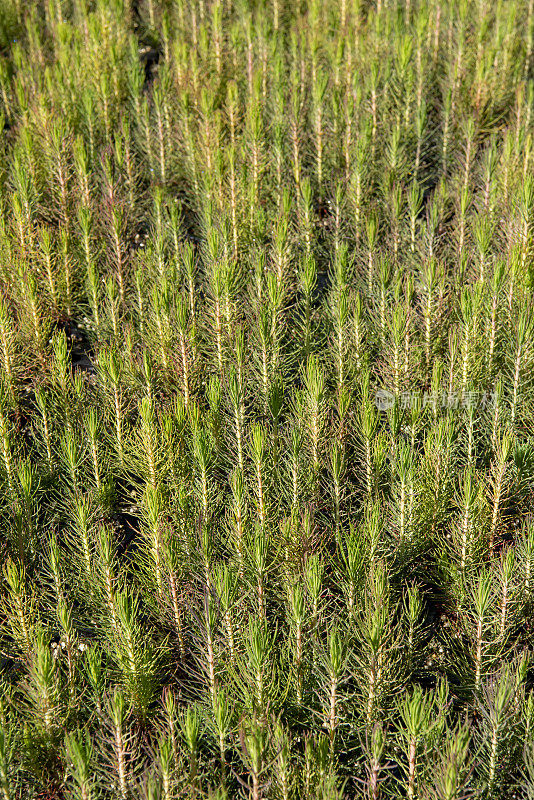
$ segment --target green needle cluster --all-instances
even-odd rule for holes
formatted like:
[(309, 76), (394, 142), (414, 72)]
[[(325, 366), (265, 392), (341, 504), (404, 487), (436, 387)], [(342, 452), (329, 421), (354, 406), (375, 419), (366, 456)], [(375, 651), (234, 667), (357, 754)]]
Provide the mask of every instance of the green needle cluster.
[(534, 799), (534, 1), (517, 0), (0, 0), (0, 800), (447, 800)]

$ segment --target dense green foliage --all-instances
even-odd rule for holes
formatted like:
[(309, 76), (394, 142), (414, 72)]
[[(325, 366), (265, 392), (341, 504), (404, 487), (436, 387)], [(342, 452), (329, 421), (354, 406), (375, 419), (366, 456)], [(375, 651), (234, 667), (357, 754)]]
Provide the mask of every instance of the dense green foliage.
[(534, 521), (534, 178), (534, 0), (313, 0), (298, 3), (285, 0), (96, 0), (0, 0), (0, 561), (0, 800), (31, 798), (128, 799), (214, 798), (459, 800), (463, 798), (534, 798)]

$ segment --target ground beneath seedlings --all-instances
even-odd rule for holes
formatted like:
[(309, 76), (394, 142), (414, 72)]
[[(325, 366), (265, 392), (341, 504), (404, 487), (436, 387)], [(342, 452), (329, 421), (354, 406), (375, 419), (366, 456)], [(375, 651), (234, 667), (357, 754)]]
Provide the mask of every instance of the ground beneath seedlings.
[(94, 374), (95, 370), (93, 361), (94, 353), (87, 334), (82, 329), (79, 324), (71, 320), (56, 325), (56, 331), (64, 331), (67, 339), (68, 349), (70, 356), (73, 369), (77, 369), (90, 374)]
[(144, 67), (145, 73), (145, 79), (143, 89), (146, 90), (154, 80), (155, 76), (155, 69), (159, 62), (161, 51), (157, 48), (147, 44), (148, 45), (141, 46), (139, 50), (139, 58)]
[(118, 551), (119, 555), (126, 555), (135, 544), (140, 532), (140, 519), (130, 511), (125, 511), (119, 510), (112, 515), (118, 537)]
[(146, 246), (146, 243), (149, 238), (150, 233), (149, 228), (147, 224), (141, 223), (138, 227), (130, 243), (130, 253), (133, 254), (140, 250), (144, 250)]

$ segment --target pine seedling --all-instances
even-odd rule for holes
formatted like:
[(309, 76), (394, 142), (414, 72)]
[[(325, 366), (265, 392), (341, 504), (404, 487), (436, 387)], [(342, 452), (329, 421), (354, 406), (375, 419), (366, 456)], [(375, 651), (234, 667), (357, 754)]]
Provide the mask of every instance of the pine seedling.
[(171, 627), (176, 638), (180, 660), (185, 658), (185, 639), (186, 633), (184, 629), (185, 601), (185, 595), (187, 584), (188, 570), (184, 567), (183, 560), (185, 548), (177, 537), (167, 536), (162, 553), (162, 557), (168, 592), (164, 595), (164, 602), (167, 608)]
[(98, 718), (102, 719), (103, 709), (102, 699), (104, 694), (104, 685), (105, 677), (103, 673), (102, 655), (98, 648), (94, 646), (88, 649), (87, 646), (79, 648), (82, 652), (86, 652), (82, 666), (83, 673), (90, 687), (94, 701), (95, 711)]
[(434, 339), (434, 332), (439, 319), (440, 305), (440, 299), (443, 293), (444, 276), (442, 266), (433, 258), (429, 258), (422, 266), (419, 278), (418, 293), (421, 298), (424, 328), (424, 342), (425, 364), (426, 369), (425, 380), (429, 381), (431, 362), (435, 346)]
[(155, 756), (155, 760), (156, 764), (154, 782), (156, 797), (160, 797), (168, 800), (172, 797), (172, 792), (176, 790), (177, 782), (172, 762), (173, 758), (172, 744), (171, 740), (162, 735), (158, 740), (157, 745), (157, 750)]
[(336, 542), (339, 543), (341, 527), (341, 504), (343, 492), (343, 480), (346, 469), (346, 457), (343, 447), (336, 441), (331, 450), (331, 472), (333, 483), (334, 505), (334, 518)]
[(378, 266), (378, 290), (373, 304), (376, 323), (379, 333), (381, 344), (384, 345), (386, 337), (386, 313), (392, 285), (393, 273), (393, 267), (389, 260), (385, 257), (381, 257)]
[(244, 343), (242, 331), (238, 330), (235, 341), (236, 367), (231, 366), (228, 384), (228, 394), (230, 401), (235, 433), (237, 456), (237, 466), (242, 472), (244, 467), (244, 434), (245, 412), (244, 374)]
[(350, 339), (351, 345), (349, 353), (353, 354), (355, 372), (358, 376), (366, 367), (367, 350), (366, 339), (367, 326), (363, 314), (363, 303), (361, 294), (357, 292), (354, 298), (354, 307), (353, 316), (351, 320), (352, 332)]
[(323, 106), (328, 85), (328, 76), (320, 69), (315, 71), (312, 77), (312, 114), (314, 122), (314, 134), (316, 174), (319, 197), (321, 199), (323, 192), (324, 154), (326, 142), (326, 132), (324, 124), (324, 117)]
[(278, 287), (284, 286), (288, 279), (288, 273), (290, 268), (291, 246), (290, 242), (291, 226), (291, 199), (288, 193), (284, 192), (281, 199), (281, 215), (275, 228), (273, 234), (273, 247), (272, 258), (277, 278)]
[(110, 741), (110, 753), (112, 784), (120, 800), (128, 800), (133, 777), (132, 772), (131, 757), (132, 744), (126, 728), (126, 723), (129, 710), (123, 693), (116, 688), (113, 694), (106, 699), (106, 715), (109, 728)]
[(112, 407), (112, 413), (114, 417), (114, 446), (121, 468), (124, 463), (124, 450), (125, 446), (124, 437), (125, 422), (124, 417), (124, 407), (122, 383), (122, 369), (117, 353), (111, 349), (101, 349), (99, 353), (98, 364), (101, 385)]
[(10, 728), (3, 727), (0, 733), (0, 789), (4, 800), (11, 800), (14, 796), (12, 779), (14, 771), (14, 757), (13, 759), (15, 744), (14, 738)]
[(58, 315), (59, 304), (58, 303), (58, 291), (56, 271), (56, 266), (52, 263), (53, 255), (52, 238), (48, 228), (41, 228), (39, 235), (39, 254), (42, 259), (43, 269), (47, 286), (47, 289), (52, 308), (53, 314)]
[(205, 677), (209, 694), (209, 700), (213, 706), (217, 689), (217, 676), (219, 669), (219, 648), (215, 645), (218, 644), (219, 615), (217, 606), (211, 593), (211, 582), (208, 572), (208, 564), (206, 563), (207, 580), (203, 589), (202, 616), (199, 615), (199, 638), (198, 646), (201, 653), (198, 660), (200, 668)]
[(99, 283), (99, 274), (96, 262), (96, 254), (92, 250), (92, 244), (90, 240), (90, 232), (92, 220), (89, 213), (82, 209), (79, 214), (79, 223), (82, 230), (82, 237), (84, 252), (84, 257), (86, 272), (86, 280), (88, 300), (92, 315), (92, 320), (97, 337), (100, 337), (101, 315), (101, 291)]
[(273, 350), (273, 342), (272, 319), (268, 308), (261, 306), (258, 313), (257, 328), (257, 334), (259, 342), (259, 348), (256, 349), (257, 367), (261, 389), (263, 407), (266, 407), (268, 399), (269, 391), (270, 363)]
[(367, 497), (371, 498), (375, 489), (376, 477), (372, 446), (378, 426), (378, 417), (374, 406), (365, 395), (359, 408), (359, 428), (361, 444), (360, 457), (363, 464), (363, 487)]
[(526, 747), (524, 755), (525, 768), (520, 785), (522, 790), (525, 792), (525, 797), (529, 800), (534, 796), (534, 763), (531, 749), (527, 748)]
[(307, 738), (305, 746), (305, 754), (306, 762), (304, 782), (305, 791), (309, 794), (315, 792), (310, 796), (315, 796), (324, 800), (331, 798), (338, 800), (339, 796), (337, 789), (337, 776), (332, 766), (330, 754), (330, 746), (328, 736), (320, 735), (315, 739)]
[(269, 368), (270, 373), (268, 382), (266, 385), (265, 404), (268, 405), (268, 390), (274, 381), (278, 377), (279, 371), (283, 374), (284, 367), (284, 363), (281, 356), (281, 348), (283, 344), (283, 328), (285, 320), (284, 315), (284, 305), (286, 298), (286, 288), (283, 284), (279, 283), (277, 278), (271, 271), (267, 275), (266, 285), (269, 303), (269, 311), (271, 330), (271, 354)]
[(104, 322), (106, 325), (108, 336), (112, 337), (115, 342), (119, 342), (119, 324), (121, 320), (119, 288), (113, 275), (108, 275), (104, 282), (105, 297), (104, 314), (105, 312)]
[(210, 433), (204, 428), (197, 428), (193, 432), (193, 453), (195, 461), (196, 471), (195, 469), (196, 477), (195, 488), (203, 518), (204, 523), (208, 523), (210, 516), (211, 500), (210, 485), (209, 480), (210, 470), (213, 463), (213, 442)]
[(265, 724), (258, 720), (254, 715), (246, 726), (243, 726), (240, 731), (241, 756), (245, 766), (249, 772), (251, 785), (250, 790), (250, 800), (260, 800), (263, 792), (262, 782), (262, 778), (266, 770), (266, 761), (268, 745), (268, 733)]
[(2, 383), (5, 388), (5, 393), (11, 405), (16, 407), (17, 401), (18, 389), (17, 384), (20, 368), (17, 363), (16, 352), (16, 340), (14, 322), (13, 316), (3, 298), (0, 298), (0, 354), (2, 374)]
[(28, 683), (25, 689), (26, 700), (33, 713), (33, 724), (38, 736), (42, 736), (44, 741), (55, 749), (57, 745), (61, 722), (64, 718), (64, 708), (60, 681), (55, 659), (46, 634), (41, 630), (37, 630), (31, 654)]
[(417, 180), (414, 180), (411, 185), (407, 197), (407, 202), (409, 217), (410, 245), (410, 249), (412, 253), (416, 253), (416, 242), (417, 222), (423, 207), (423, 194)]
[(236, 676), (237, 688), (242, 694), (244, 708), (250, 716), (258, 720), (260, 725), (265, 726), (268, 718), (268, 711), (277, 700), (279, 692), (278, 677), (275, 666), (275, 654), (274, 650), (276, 631), (271, 632), (264, 618), (258, 614), (250, 616), (248, 624), (243, 631), (243, 653), (239, 655), (236, 666)]
[(41, 367), (45, 368), (45, 345), (50, 327), (50, 319), (43, 310), (43, 305), (40, 298), (36, 280), (33, 274), (29, 274), (25, 281), (23, 293), (21, 294), (20, 301), (24, 309), (24, 314), (21, 321), (22, 335), (32, 352), (36, 354)]
[(366, 543), (361, 531), (356, 529), (351, 524), (349, 531), (345, 532), (338, 540), (338, 548), (337, 553), (339, 561), (339, 572), (341, 584), (350, 619), (354, 618), (356, 611), (356, 601), (361, 591), (364, 581), (364, 575), (367, 565), (367, 550)]
[(502, 786), (508, 776), (507, 770), (513, 769), (514, 751), (517, 746), (516, 732), (517, 724), (514, 703), (515, 686), (509, 669), (503, 669), (500, 674), (490, 676), (483, 684), (477, 706), (482, 721), (477, 732), (484, 757), (481, 761), (481, 775), (484, 794), (489, 798), (498, 797)]
[(315, 226), (313, 217), (312, 198), (312, 188), (309, 179), (304, 177), (301, 186), (301, 196), (299, 206), (299, 216), (300, 226), (305, 245), (305, 254), (306, 258), (312, 257), (315, 248), (314, 243), (314, 230)]
[(513, 451), (513, 484), (512, 495), (515, 502), (520, 509), (524, 508), (531, 491), (532, 481), (534, 474), (534, 451), (530, 443), (524, 444), (516, 444)]
[(180, 731), (188, 753), (189, 759), (189, 773), (187, 778), (192, 796), (197, 796), (199, 792), (199, 742), (201, 721), (198, 711), (192, 706), (188, 706), (185, 711), (179, 719)]
[(142, 475), (146, 482), (146, 486), (156, 492), (165, 474), (164, 467), (164, 455), (161, 438), (153, 401), (150, 397), (144, 397), (139, 404), (139, 414), (140, 426), (132, 438), (133, 454), (129, 461), (135, 465), (136, 473)]
[(440, 419), (434, 423), (425, 443), (425, 454), (421, 465), (425, 475), (423, 492), (429, 492), (428, 513), (430, 513), (429, 523), (431, 535), (443, 524), (447, 508), (451, 498), (453, 489), (452, 474), (454, 450), (454, 428), (450, 417), (446, 419)]
[(386, 733), (382, 724), (376, 722), (371, 731), (370, 736), (367, 734), (364, 751), (366, 758), (366, 771), (367, 775), (366, 796), (370, 800), (380, 800), (384, 795), (382, 788), (382, 784), (386, 778), (386, 774), (381, 774), (386, 772), (387, 766), (383, 761), (384, 753), (386, 746)]
[(138, 782), (139, 784), (141, 794), (139, 795), (145, 800), (161, 800), (163, 795), (164, 787), (163, 779), (159, 772), (158, 767), (157, 766), (150, 769), (143, 779)]
[(115, 539), (109, 527), (104, 527), (99, 530), (96, 540), (96, 556), (94, 562), (94, 575), (98, 599), (95, 603), (95, 614), (102, 619), (105, 626), (109, 625), (113, 636), (118, 637), (117, 598), (117, 593), (121, 586), (122, 578), (120, 567), (117, 561), (117, 548)]
[(76, 565), (76, 577), (82, 590), (92, 598), (94, 593), (92, 575), (96, 533), (96, 525), (98, 518), (96, 504), (88, 497), (79, 497), (74, 499), (73, 505), (69, 515), (69, 530), (64, 534), (68, 545), (69, 556)]
[(170, 743), (171, 751), (171, 756), (170, 765), (175, 777), (182, 763), (182, 756), (179, 748), (178, 729), (178, 714), (176, 706), (176, 697), (174, 691), (165, 688), (163, 693), (162, 702), (164, 718), (163, 728), (165, 741)]
[(13, 181), (16, 187), (12, 202), (12, 209), (14, 218), (13, 223), (16, 233), (18, 249), (23, 259), (27, 258), (33, 247), (35, 234), (35, 222), (34, 217), (36, 201), (35, 191), (30, 177), (26, 172), (22, 160), (15, 159), (13, 171)]
[(306, 635), (304, 630), (305, 620), (305, 597), (300, 586), (297, 584), (290, 589), (288, 606), (291, 635), (292, 635), (291, 648), (293, 652), (293, 664), (295, 675), (296, 697), (297, 705), (301, 705), (303, 700), (305, 660), (304, 647), (304, 642)]
[(53, 362), (53, 379), (56, 396), (60, 409), (66, 420), (66, 429), (72, 433), (72, 405), (71, 401), (72, 375), (67, 340), (65, 331), (53, 338), (52, 343), (54, 359)]
[(408, 588), (405, 596), (403, 599), (403, 625), (405, 633), (405, 650), (406, 658), (405, 667), (407, 674), (417, 674), (420, 670), (423, 664), (423, 649), (427, 635), (423, 614), (424, 603), (422, 595), (417, 586), (413, 585)]
[(289, 454), (285, 464), (287, 478), (283, 483), (287, 483), (288, 491), (290, 495), (290, 503), (292, 515), (296, 516), (299, 512), (305, 499), (306, 493), (306, 486), (309, 470), (306, 470), (302, 457), (304, 449), (304, 433), (301, 426), (301, 420), (303, 416), (300, 412), (300, 407), (297, 411), (299, 419), (291, 428), (289, 446)]
[(477, 248), (479, 260), (478, 269), (478, 280), (483, 284), (486, 280), (487, 269), (488, 263), (488, 256), (491, 249), (494, 232), (493, 224), (486, 214), (475, 218), (474, 227), (474, 238)]
[(467, 226), (468, 214), (472, 200), (470, 189), (468, 188), (463, 188), (458, 199), (458, 207), (457, 214), (459, 218), (458, 225), (458, 255), (461, 260), (464, 257), (465, 253)]
[(218, 690), (213, 699), (211, 713), (208, 712), (210, 724), (212, 728), (217, 747), (221, 770), (221, 776), (222, 786), (226, 785), (228, 765), (227, 762), (227, 754), (229, 747), (230, 736), (233, 726), (234, 711), (230, 700), (224, 690)]
[(214, 341), (216, 361), (220, 379), (223, 380), (223, 360), (225, 355), (223, 345), (223, 311), (224, 291), (223, 287), (224, 279), (224, 268), (221, 262), (214, 260), (220, 258), (218, 238), (216, 232), (211, 232), (211, 241), (209, 245), (210, 249), (210, 259), (214, 259), (210, 265), (210, 274), (211, 314), (213, 330), (212, 340)]
[(221, 611), (223, 618), (223, 625), (230, 662), (233, 663), (236, 657), (236, 637), (239, 631), (239, 622), (235, 618), (237, 611), (238, 577), (231, 566), (226, 564), (218, 564), (215, 570), (215, 574), (214, 578), (216, 593), (221, 606)]
[(147, 642), (143, 636), (139, 621), (139, 599), (130, 591), (123, 589), (115, 595), (116, 628), (111, 630), (108, 635), (113, 657), (119, 671), (120, 680), (126, 700), (141, 723), (145, 722), (155, 695), (158, 683), (157, 671), (159, 658), (158, 648), (151, 642)]
[(268, 487), (266, 482), (268, 469), (266, 463), (267, 449), (267, 445), (265, 432), (260, 424), (254, 424), (251, 430), (250, 447), (251, 455), (255, 471), (255, 489), (258, 512), (258, 516), (261, 528), (264, 528), (267, 519), (268, 507)]
[(461, 376), (460, 385), (462, 399), (465, 395), (469, 379), (473, 381), (472, 368), (472, 343), (476, 342), (478, 317), (481, 301), (481, 296), (480, 282), (473, 291), (465, 290), (462, 293), (460, 299), (460, 310), (462, 322), (461, 333), (461, 363), (460, 370)]
[(298, 321), (301, 332), (300, 337), (302, 342), (301, 347), (301, 352), (304, 357), (310, 356), (314, 333), (313, 305), (314, 295), (317, 283), (317, 267), (313, 256), (307, 256), (302, 259), (299, 267), (298, 278), (298, 287), (302, 297)]
[(103, 488), (103, 473), (105, 470), (105, 463), (101, 454), (101, 449), (99, 446), (100, 433), (101, 427), (99, 417), (96, 409), (90, 406), (85, 412), (83, 421), (88, 440), (88, 448), (90, 452), (90, 460), (92, 469), (94, 484), (97, 491), (100, 494)]
[(494, 624), (495, 604), (497, 596), (493, 573), (490, 569), (484, 568), (478, 575), (471, 577), (466, 587), (465, 605), (462, 616), (462, 624), (467, 628), (471, 642), (471, 652), (473, 680), (472, 684), (476, 695), (480, 691), (483, 675), (486, 674), (496, 659), (496, 654), (494, 649), (495, 639), (499, 636)]
[(532, 236), (534, 216), (534, 182), (529, 174), (521, 186), (519, 201), (518, 205), (520, 214), (520, 275), (525, 275), (527, 260), (532, 247)]
[(337, 376), (337, 385), (338, 393), (342, 394), (345, 387), (347, 367), (347, 340), (349, 313), (348, 282), (349, 282), (346, 245), (341, 245), (336, 252), (333, 271), (333, 285), (329, 305), (329, 310), (332, 317), (333, 329), (332, 347), (335, 363), (335, 369)]
[(230, 483), (232, 494), (232, 499), (229, 511), (229, 523), (231, 527), (231, 540), (236, 552), (240, 566), (240, 571), (243, 571), (245, 536), (247, 513), (245, 485), (242, 471), (238, 467), (231, 472)]
[(508, 469), (508, 462), (512, 446), (512, 439), (510, 433), (504, 432), (497, 444), (497, 449), (491, 469), (489, 481), (491, 493), (490, 497), (491, 503), (491, 518), (488, 543), (490, 555), (493, 554), (503, 515), (503, 506), (505, 502), (508, 487), (507, 483)]
[(47, 545), (45, 565), (43, 571), (51, 596), (51, 602), (52, 608), (59, 610), (60, 603), (64, 602), (64, 586), (63, 567), (60, 547), (55, 534), (51, 534)]
[(284, 402), (284, 384), (282, 378), (277, 378), (272, 382), (268, 400), (268, 408), (272, 422), (272, 459), (275, 477), (278, 474), (280, 441), (280, 423)]
[(291, 102), (291, 109), (289, 119), (289, 136), (291, 144), (291, 156), (293, 175), (295, 186), (296, 196), (301, 197), (302, 163), (301, 165), (302, 157), (301, 151), (302, 145), (302, 136), (300, 114), (300, 106), (301, 102), (298, 90), (293, 86), (290, 94)]
[(418, 793), (418, 764), (422, 749), (424, 752), (425, 742), (431, 731), (433, 724), (432, 716), (433, 706), (433, 698), (430, 694), (425, 695), (420, 687), (416, 686), (411, 693), (397, 703), (402, 725), (399, 729), (400, 737), (407, 764), (403, 765), (406, 774), (405, 783), (406, 796), (411, 799), (416, 797)]
[(406, 444), (401, 444), (398, 449), (394, 463), (394, 475), (395, 481), (393, 491), (393, 500), (391, 510), (392, 523), (397, 533), (400, 546), (407, 540), (411, 540), (413, 532), (412, 527), (414, 499), (414, 487), (416, 482), (415, 461), (412, 448)]
[(516, 418), (521, 409), (526, 388), (528, 392), (529, 377), (532, 371), (533, 360), (531, 344), (533, 327), (532, 326), (532, 317), (524, 313), (520, 313), (514, 325), (514, 340), (512, 345), (513, 349), (509, 356), (508, 374), (511, 385), (510, 412), (511, 425), (516, 425)]
[(518, 607), (518, 598), (517, 594), (515, 552), (510, 548), (502, 548), (499, 566), (500, 602), (500, 610), (499, 635), (503, 641), (504, 646), (513, 629)]
[[(465, 576), (466, 570), (481, 557), (485, 549), (484, 522), (486, 512), (483, 495), (483, 483), (478, 478), (477, 473), (467, 468), (460, 479), (460, 485), (454, 501), (458, 508), (458, 516), (452, 530), (451, 539), (454, 552), (455, 563), (461, 575)], [(475, 520), (478, 520), (478, 531), (475, 531)]]
[(266, 617), (266, 580), (276, 560), (276, 551), (268, 527), (263, 527), (258, 523), (254, 530), (249, 532), (246, 544), (246, 560), (245, 564), (252, 590), (256, 596), (255, 601), (258, 619), (265, 621)]
[(81, 798), (81, 800), (93, 800), (93, 798), (98, 796), (98, 790), (95, 778), (93, 765), (95, 756), (94, 751), (93, 744), (86, 730), (84, 735), (79, 731), (67, 734), (65, 742), (70, 772), (76, 789), (72, 790), (72, 796)]
[(433, 763), (434, 776), (422, 788), (420, 795), (425, 800), (460, 800), (474, 795), (474, 790), (469, 788), (472, 766), (469, 755), (470, 733), (468, 726), (460, 724), (450, 732), (450, 736), (445, 744), (445, 748), (442, 752), (437, 766)]
[(347, 657), (347, 643), (343, 631), (340, 631), (332, 624), (327, 632), (327, 639), (317, 667), (317, 684), (316, 689), (319, 693), (319, 700), (321, 705), (323, 720), (323, 727), (327, 730), (330, 762), (333, 766), (334, 760), (336, 736), (343, 719), (342, 705), (344, 697), (342, 692), (343, 684), (346, 679)]
[(303, 410), (308, 430), (309, 446), (314, 477), (315, 481), (319, 475), (320, 455), (320, 450), (324, 420), (326, 401), (326, 390), (324, 374), (318, 360), (315, 356), (310, 356), (307, 362), (304, 377), (305, 390)]
[(311, 630), (316, 634), (320, 620), (320, 611), (322, 611), (320, 603), (323, 585), (324, 571), (324, 564), (319, 555), (315, 554), (309, 557), (305, 566), (305, 583), (311, 609)]
[(32, 722), (25, 722), (22, 734), (21, 751), (22, 765), (26, 773), (30, 773), (39, 784), (50, 786), (57, 785), (61, 765), (59, 761), (61, 728), (65, 725), (66, 718), (59, 675), (48, 637), (43, 631), (39, 630), (36, 635), (30, 662), (28, 678), (23, 688), (24, 701)]
[(9, 631), (10, 636), (12, 636), (21, 659), (29, 659), (31, 654), (36, 633), (37, 619), (37, 598), (34, 590), (29, 591), (26, 585), (26, 575), (23, 565), (19, 566), (8, 558), (4, 566), (4, 576), (8, 586), (7, 594), (1, 599), (5, 617), (4, 625)]
[(84, 454), (80, 446), (78, 435), (71, 429), (67, 428), (64, 434), (59, 437), (59, 459), (60, 465), (64, 470), (68, 478), (67, 484), (72, 487), (73, 493), (78, 494), (80, 487), (78, 478), (83, 464)]
[(275, 752), (275, 760), (272, 768), (275, 775), (275, 780), (279, 795), (282, 800), (288, 800), (293, 795), (295, 782), (294, 769), (291, 756), (291, 741), (287, 732), (278, 720), (274, 725), (273, 744), (273, 748)]
[(504, 383), (502, 375), (499, 375), (494, 385), (494, 389), (491, 394), (491, 402), (488, 403), (490, 415), (491, 436), (490, 437), (490, 448), (493, 453), (497, 452), (499, 435), (506, 431), (506, 425), (504, 424), (506, 419), (505, 413), (504, 392)]
[(74, 296), (77, 289), (77, 285), (76, 262), (73, 260), (71, 252), (71, 242), (70, 235), (66, 227), (60, 228), (60, 251), (61, 283), (60, 285), (63, 297), (64, 312), (68, 318), (72, 317)]
[(386, 710), (388, 694), (396, 688), (395, 668), (400, 666), (396, 647), (397, 633), (395, 624), (390, 618), (391, 599), (388, 579), (382, 564), (372, 568), (369, 578), (363, 606), (356, 621), (356, 633), (362, 644), (361, 651), (355, 654), (355, 668), (360, 684), (357, 691), (357, 700), (362, 717), (369, 726), (381, 718)]
[(518, 534), (517, 541), (517, 557), (520, 570), (520, 576), (521, 596), (523, 600), (525, 610), (529, 608), (531, 603), (532, 585), (534, 562), (533, 564), (534, 550), (534, 529), (530, 526), (524, 526)]
[(191, 373), (191, 344), (192, 330), (189, 324), (187, 308), (183, 298), (179, 297), (177, 301), (177, 311), (176, 313), (178, 326), (182, 379), (183, 394), (185, 406), (187, 407), (190, 399), (192, 378)]
[(158, 601), (162, 599), (164, 584), (164, 568), (166, 537), (164, 518), (165, 508), (161, 489), (152, 484), (148, 484), (142, 497), (140, 518), (142, 539), (138, 561), (143, 571), (145, 588), (152, 587)]
[(67, 153), (71, 148), (71, 135), (67, 127), (61, 122), (53, 122), (48, 129), (43, 130), (43, 139), (47, 184), (53, 203), (56, 207), (55, 214), (57, 220), (68, 229), (69, 224), (70, 198), (71, 167), (67, 159)]
[(110, 243), (110, 256), (114, 265), (119, 292), (121, 306), (124, 308), (126, 304), (126, 285), (127, 263), (124, 243), (126, 236), (126, 225), (124, 211), (116, 206), (111, 208), (109, 218), (109, 230), (108, 234)]
[(93, 189), (88, 156), (83, 137), (79, 135), (75, 139), (73, 145), (73, 158), (77, 181), (79, 188), (81, 206), (78, 213), (80, 221), (82, 216), (89, 213), (92, 205), (92, 197)]
[(38, 498), (40, 493), (40, 482), (37, 470), (28, 458), (19, 462), (16, 474), (17, 484), (16, 488), (18, 497), (14, 505), (13, 514), (14, 520), (13, 531), (19, 556), (21, 563), (31, 563), (35, 556), (36, 552)]

